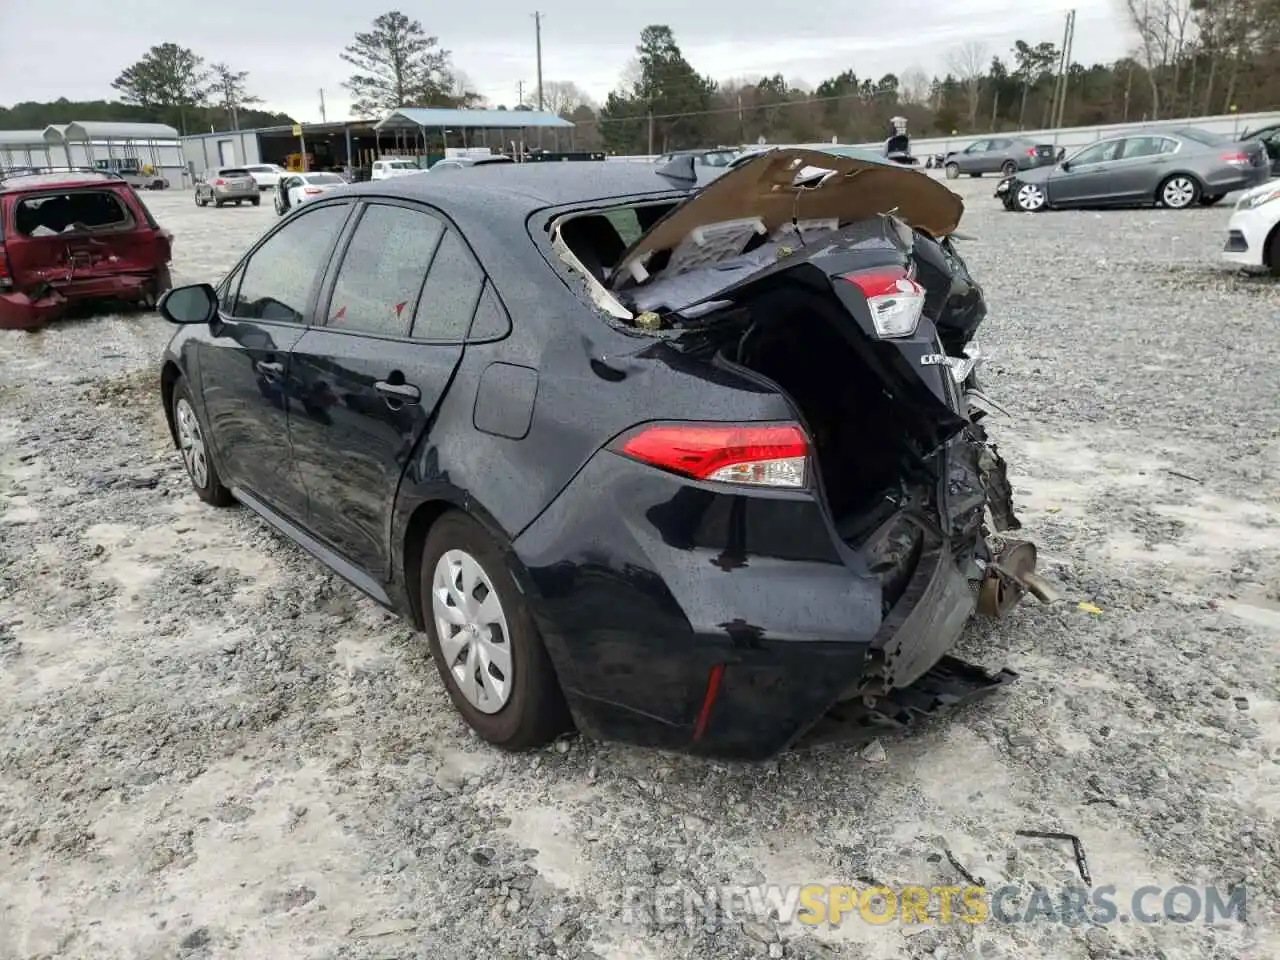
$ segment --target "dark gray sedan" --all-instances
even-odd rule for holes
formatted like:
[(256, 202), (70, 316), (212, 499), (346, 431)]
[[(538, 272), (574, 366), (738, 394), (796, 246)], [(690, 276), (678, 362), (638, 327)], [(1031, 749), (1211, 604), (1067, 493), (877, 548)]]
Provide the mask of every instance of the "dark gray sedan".
[(1056, 158), (1057, 148), (1052, 144), (1038, 144), (1026, 138), (1005, 136), (988, 138), (975, 141), (963, 150), (949, 152), (942, 162), (947, 179), (956, 179), (963, 173), (977, 178), (985, 173), (1001, 173), (1008, 176), (1020, 171), (1053, 164)]
[(1157, 205), (1175, 209), (1213, 205), (1229, 193), (1249, 189), (1270, 178), (1270, 162), (1261, 140), (1239, 141), (1196, 128), (1185, 127), (1145, 131), (1103, 140), (1083, 148), (1056, 165), (1016, 173), (1001, 180), (995, 194), (1009, 210), (1036, 212), (1053, 208)]

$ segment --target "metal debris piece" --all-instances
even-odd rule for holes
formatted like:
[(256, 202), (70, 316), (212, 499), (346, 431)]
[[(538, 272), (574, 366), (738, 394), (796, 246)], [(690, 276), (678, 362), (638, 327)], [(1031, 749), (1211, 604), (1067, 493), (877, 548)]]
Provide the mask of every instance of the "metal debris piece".
[(1018, 830), (1014, 834), (1018, 836), (1068, 841), (1072, 843), (1076, 862), (1081, 878), (1086, 885), (1091, 885), (1092, 881), (1087, 862), (1082, 842), (1078, 836), (1063, 832)]
[(1035, 545), (1028, 541), (1008, 540), (995, 561), (988, 565), (986, 576), (979, 591), (978, 610), (982, 615), (1001, 617), (1007, 614), (1021, 599), (1028, 587), (1025, 581), (1026, 575), (1034, 573), (1037, 556)]
[(963, 866), (955, 856), (949, 847), (944, 846), (943, 851), (947, 859), (954, 869), (971, 885), (981, 887), (985, 887), (985, 882), (984, 878), (974, 875)]

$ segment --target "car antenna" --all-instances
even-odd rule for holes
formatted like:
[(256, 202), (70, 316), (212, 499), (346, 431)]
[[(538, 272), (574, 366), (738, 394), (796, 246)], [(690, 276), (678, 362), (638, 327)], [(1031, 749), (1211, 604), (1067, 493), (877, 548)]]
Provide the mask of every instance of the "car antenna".
[(658, 175), (678, 186), (693, 186), (698, 181), (695, 166), (695, 157), (691, 154), (684, 154), (675, 157), (658, 171)]

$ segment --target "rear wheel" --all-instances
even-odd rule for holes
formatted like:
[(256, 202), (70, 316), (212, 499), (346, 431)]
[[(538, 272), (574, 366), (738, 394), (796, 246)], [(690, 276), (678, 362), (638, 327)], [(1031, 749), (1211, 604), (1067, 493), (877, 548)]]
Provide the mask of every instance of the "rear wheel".
[(954, 179), (958, 178), (960, 171), (958, 164), (954, 163), (947, 163), (945, 166), (945, 175), (947, 179)]
[(470, 727), (488, 742), (508, 750), (523, 750), (543, 745), (569, 726), (568, 714), (552, 665), (540, 638), (525, 600), (508, 570), (502, 546), (474, 520), (459, 511), (449, 511), (432, 526), (423, 548), (420, 587), (423, 617), (431, 653), (451, 699)]
[(180, 451), (192, 485), (199, 498), (213, 506), (228, 506), (235, 502), (229, 490), (224, 486), (210, 457), (204, 429), (199, 419), (185, 379), (179, 379), (175, 385), (172, 396), (174, 425)]
[(1157, 193), (1157, 197), (1162, 205), (1171, 209), (1184, 209), (1196, 203), (1201, 195), (1199, 183), (1192, 177), (1180, 174), (1175, 174), (1161, 183)]
[(1017, 165), (1012, 159), (1004, 162), (1001, 168), (1002, 174), (1007, 177), (1014, 175), (1017, 171)]
[(260, 196), (256, 196), (250, 200), (251, 204), (256, 207), (260, 205), (261, 200)]
[(224, 201), (220, 199), (214, 199), (214, 204), (216, 208), (222, 208), (224, 205)]

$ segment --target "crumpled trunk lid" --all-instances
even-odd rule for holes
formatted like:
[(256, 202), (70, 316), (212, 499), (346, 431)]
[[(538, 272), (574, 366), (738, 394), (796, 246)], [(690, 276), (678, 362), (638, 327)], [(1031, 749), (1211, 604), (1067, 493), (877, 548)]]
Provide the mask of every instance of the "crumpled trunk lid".
[[(646, 277), (647, 265), (660, 252), (674, 250), (695, 231), (716, 224), (758, 219), (768, 234), (798, 221), (835, 219), (842, 223), (871, 219), (891, 213), (909, 225), (940, 238), (953, 233), (965, 209), (962, 200), (944, 185), (917, 171), (808, 149), (787, 148), (769, 151), (714, 180), (661, 218), (623, 253), (609, 281), (614, 290)], [(825, 177), (809, 176), (820, 171), (830, 171)]]

